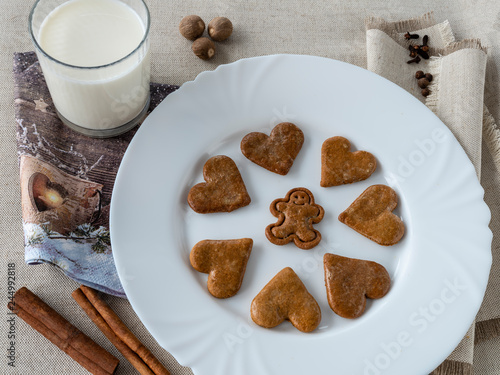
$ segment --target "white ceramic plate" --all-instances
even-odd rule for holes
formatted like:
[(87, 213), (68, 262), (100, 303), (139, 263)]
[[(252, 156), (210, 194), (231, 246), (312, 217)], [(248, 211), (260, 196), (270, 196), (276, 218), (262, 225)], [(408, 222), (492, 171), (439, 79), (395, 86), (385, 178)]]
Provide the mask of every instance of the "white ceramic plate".
[[(390, 374), (420, 375), (429, 373), (444, 360), (464, 336), (482, 302), (491, 263), (490, 213), (483, 200), (483, 190), (477, 180), (473, 166), (452, 134), (428, 108), (402, 89), (367, 70), (329, 59), (307, 56), (279, 55), (242, 60), (202, 74), (167, 97), (145, 121), (129, 146), (118, 173), (111, 208), (111, 240), (118, 273), (134, 310), (159, 343), (198, 375), (313, 374), (366, 375)], [(327, 303), (322, 262), (324, 252), (375, 261), (385, 266), (392, 277), (392, 290), (382, 299), (368, 302), (365, 315), (353, 321), (334, 315)], [(294, 269), (321, 306), (322, 320), (318, 329), (311, 334), (300, 333), (288, 321), (273, 329), (260, 328), (250, 320), (250, 301), (277, 272), (288, 265)], [(237, 296), (222, 301), (211, 296), (206, 289), (207, 275), (196, 272), (189, 264), (189, 250), (199, 240), (236, 238), (253, 237), (254, 245), (242, 286)], [(391, 247), (379, 246), (339, 222), (336, 217), (371, 184), (390, 184), (401, 200), (396, 212), (405, 222), (407, 232), (399, 244)], [(290, 244), (282, 247), (271, 244), (265, 237), (264, 228), (277, 220), (269, 212), (270, 203), (298, 185), (310, 189), (327, 213), (316, 227), (323, 235), (321, 244), (306, 252)], [(208, 157), (225, 154), (237, 163), (253, 203), (231, 213), (199, 215), (193, 212), (185, 202), (190, 186), (203, 181), (202, 168)], [(305, 142), (288, 176), (278, 176), (248, 161), (239, 150), (241, 138), (251, 131), (268, 132), (281, 121), (293, 121), (305, 132)], [(372, 152), (378, 160), (378, 170), (367, 180), (346, 186), (320, 188), (320, 148), (325, 139), (338, 135), (349, 138), (354, 148)]]

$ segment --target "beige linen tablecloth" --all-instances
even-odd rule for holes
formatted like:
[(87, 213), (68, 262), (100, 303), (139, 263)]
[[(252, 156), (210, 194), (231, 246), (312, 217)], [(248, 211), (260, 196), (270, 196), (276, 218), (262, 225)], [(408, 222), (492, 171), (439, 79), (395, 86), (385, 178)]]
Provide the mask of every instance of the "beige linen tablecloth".
[[(371, 15), (391, 20), (407, 19), (433, 10), (436, 20), (448, 20), (457, 40), (468, 38), (480, 38), (483, 45), (489, 47), (486, 77), (485, 104), (498, 123), (500, 116), (500, 1), (486, 0), (473, 2), (465, 0), (422, 1), (398, 0), (373, 1), (361, 0), (348, 2), (337, 0), (320, 0), (312, 2), (304, 0), (263, 1), (259, 0), (174, 1), (148, 0), (152, 16), (151, 44), (153, 81), (179, 85), (195, 78), (198, 73), (246, 57), (278, 53), (310, 54), (334, 58), (366, 68), (366, 36), (364, 20)], [(84, 332), (105, 348), (121, 359), (118, 374), (134, 374), (135, 370), (130, 366), (70, 298), (71, 293), (78, 285), (48, 265), (28, 266), (24, 265), (24, 256), (19, 183), (19, 172), (16, 151), (13, 97), (12, 56), (15, 51), (28, 51), (33, 49), (27, 30), (27, 18), (32, 1), (3, 0), (0, 13), (0, 255), (0, 305), (5, 306), (0, 325), (0, 369), (0, 374), (86, 374), (84, 370), (18, 319), (15, 329), (15, 368), (8, 367), (5, 353), (9, 349), (6, 292), (8, 271), (14, 263), (16, 288), (26, 285)], [(207, 62), (199, 60), (192, 54), (189, 42), (178, 35), (177, 24), (184, 15), (196, 13), (207, 21), (218, 15), (228, 16), (233, 22), (236, 30), (230, 40), (218, 44), (217, 57)], [(134, 333), (151, 349), (173, 374), (191, 374), (190, 370), (181, 366), (151, 338), (125, 300), (109, 297), (108, 301)], [(480, 341), (469, 354), (468, 361), (473, 361), (475, 375), (500, 375), (500, 336)], [(498, 203), (498, 193), (486, 186), (486, 200)], [(493, 213), (493, 219), (498, 227), (498, 213)], [(483, 157), (488, 157), (487, 151), (483, 146)]]

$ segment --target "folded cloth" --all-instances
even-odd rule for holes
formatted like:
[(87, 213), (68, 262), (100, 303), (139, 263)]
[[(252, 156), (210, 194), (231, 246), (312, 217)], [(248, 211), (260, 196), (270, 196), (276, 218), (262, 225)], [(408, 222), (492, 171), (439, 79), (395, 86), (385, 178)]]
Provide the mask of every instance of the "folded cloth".
[[(105, 139), (93, 139), (75, 132), (64, 125), (57, 115), (39, 64), (34, 52), (14, 54), (15, 110), (17, 125), (17, 140), (20, 171), (23, 226), (25, 239), (25, 260), (27, 264), (50, 263), (78, 282), (106, 293), (126, 298), (118, 277), (111, 250), (109, 228), (109, 212), (112, 189), (122, 157), (137, 128), (117, 137)], [(149, 111), (153, 110), (168, 94), (176, 90), (178, 86), (151, 84), (151, 102)]]
[[(474, 323), (469, 330), (465, 338), (445, 362), (434, 371), (433, 375), (473, 374), (473, 355), (475, 342), (500, 335), (500, 253), (500, 225), (499, 221), (500, 203), (498, 199), (500, 184), (500, 131), (484, 104), (485, 78), (487, 51), (478, 40), (463, 40), (456, 43), (449, 22), (436, 23), (431, 12), (421, 17), (405, 21), (391, 22), (376, 18), (371, 18), (366, 21), (367, 37), (367, 63), (368, 69), (396, 83), (414, 95), (428, 106), (450, 129), (463, 147), (476, 169), (477, 174), (485, 190), (485, 200), (492, 212), (492, 220), (490, 226), (493, 232), (493, 264), (484, 301)], [(424, 96), (415, 76), (418, 70), (432, 74), (432, 79)], [(415, 62), (409, 55), (412, 45), (429, 45), (429, 58), (420, 50), (419, 61)], [(404, 36), (407, 32), (418, 35), (415, 40)], [(427, 44), (422, 38), (427, 35)]]

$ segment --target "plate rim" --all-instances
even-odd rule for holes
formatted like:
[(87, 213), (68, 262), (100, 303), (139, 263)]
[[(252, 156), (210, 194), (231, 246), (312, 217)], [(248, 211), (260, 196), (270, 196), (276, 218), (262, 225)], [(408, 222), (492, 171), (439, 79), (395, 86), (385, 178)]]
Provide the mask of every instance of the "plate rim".
[[(418, 101), (418, 100), (404, 90), (388, 80), (369, 71), (363, 68), (340, 61), (328, 58), (315, 56), (305, 55), (280, 54), (278, 55), (272, 55), (253, 57), (239, 60), (228, 64), (220, 65), (213, 71), (205, 71), (201, 73), (192, 81), (187, 82), (180, 87), (177, 91), (169, 95), (159, 106), (159, 107), (165, 102), (180, 95), (184, 92), (183, 88), (194, 86), (206, 77), (219, 74), (220, 70), (230, 69), (243, 62), (254, 61), (278, 58), (289, 58), (293, 59), (297, 57), (301, 58), (309, 58), (314, 59), (329, 60), (348, 65), (369, 73), (389, 83), (389, 84), (397, 87), (411, 97)], [(117, 206), (116, 202), (114, 203), (115, 190), (120, 189), (121, 174), (123, 170), (122, 166), (126, 164), (128, 159), (129, 151), (134, 148), (134, 139), (138, 139), (137, 135), (141, 136), (142, 132), (145, 132), (148, 122), (150, 115), (144, 122), (137, 132), (128, 148), (118, 172), (113, 190), (110, 213), (110, 224), (111, 240), (113, 249), (117, 249), (113, 245), (114, 240), (113, 239), (113, 228), (116, 221), (117, 213), (115, 209)], [(483, 199), (483, 203), (488, 209), (488, 215), (484, 215), (483, 223), (488, 230), (490, 238), (493, 237), (488, 225), (491, 218), (491, 214)], [(119, 266), (120, 262), (119, 257), (115, 251), (112, 252), (117, 266), (117, 270), (121, 280), (123, 276)], [(489, 271), (486, 276), (486, 281), (481, 284), (481, 295), (483, 298), (486, 289)], [(131, 300), (130, 300), (132, 307), (142, 321), (141, 315), (139, 313)], [(484, 196), (484, 190), (478, 181), (477, 183), (481, 190), (482, 196)], [(491, 250), (489, 253), (489, 264), (491, 268)], [(172, 354), (177, 357), (183, 357), (178, 352), (177, 356), (172, 350)], [(480, 307), (480, 303), (474, 315), (475, 316)], [(124, 288), (127, 293), (127, 288), (124, 282)], [(464, 335), (467, 331), (468, 327), (465, 328)], [(193, 367), (197, 367), (193, 364), (189, 364)], [(459, 148), (465, 153), (461, 147)], [(148, 330), (153, 334), (149, 328)], [(156, 108), (153, 112), (157, 110)], [(469, 160), (470, 165), (472, 165)], [(461, 341), (459, 340), (457, 344)]]

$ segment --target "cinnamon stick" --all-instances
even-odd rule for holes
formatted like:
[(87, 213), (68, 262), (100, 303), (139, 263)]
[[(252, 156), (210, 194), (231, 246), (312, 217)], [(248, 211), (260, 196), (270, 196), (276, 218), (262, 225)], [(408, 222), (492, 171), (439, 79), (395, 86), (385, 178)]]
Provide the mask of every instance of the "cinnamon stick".
[(170, 375), (169, 371), (161, 364), (158, 360), (140, 341), (128, 328), (121, 320), (105, 301), (100, 298), (97, 291), (91, 288), (82, 285), (80, 289), (110, 328), (120, 340), (124, 342), (129, 348), (139, 356), (155, 375)]
[(114, 332), (87, 298), (80, 288), (77, 288), (72, 294), (72, 296), (79, 305), (95, 324), (109, 340), (136, 369), (142, 375), (155, 375), (139, 356), (126, 345)]
[(91, 373), (97, 375), (109, 375), (114, 373), (118, 365), (119, 360), (101, 347), (75, 327), (39, 298), (25, 287), (21, 287), (14, 295), (14, 303), (10, 302), (7, 307), (45, 337)]

